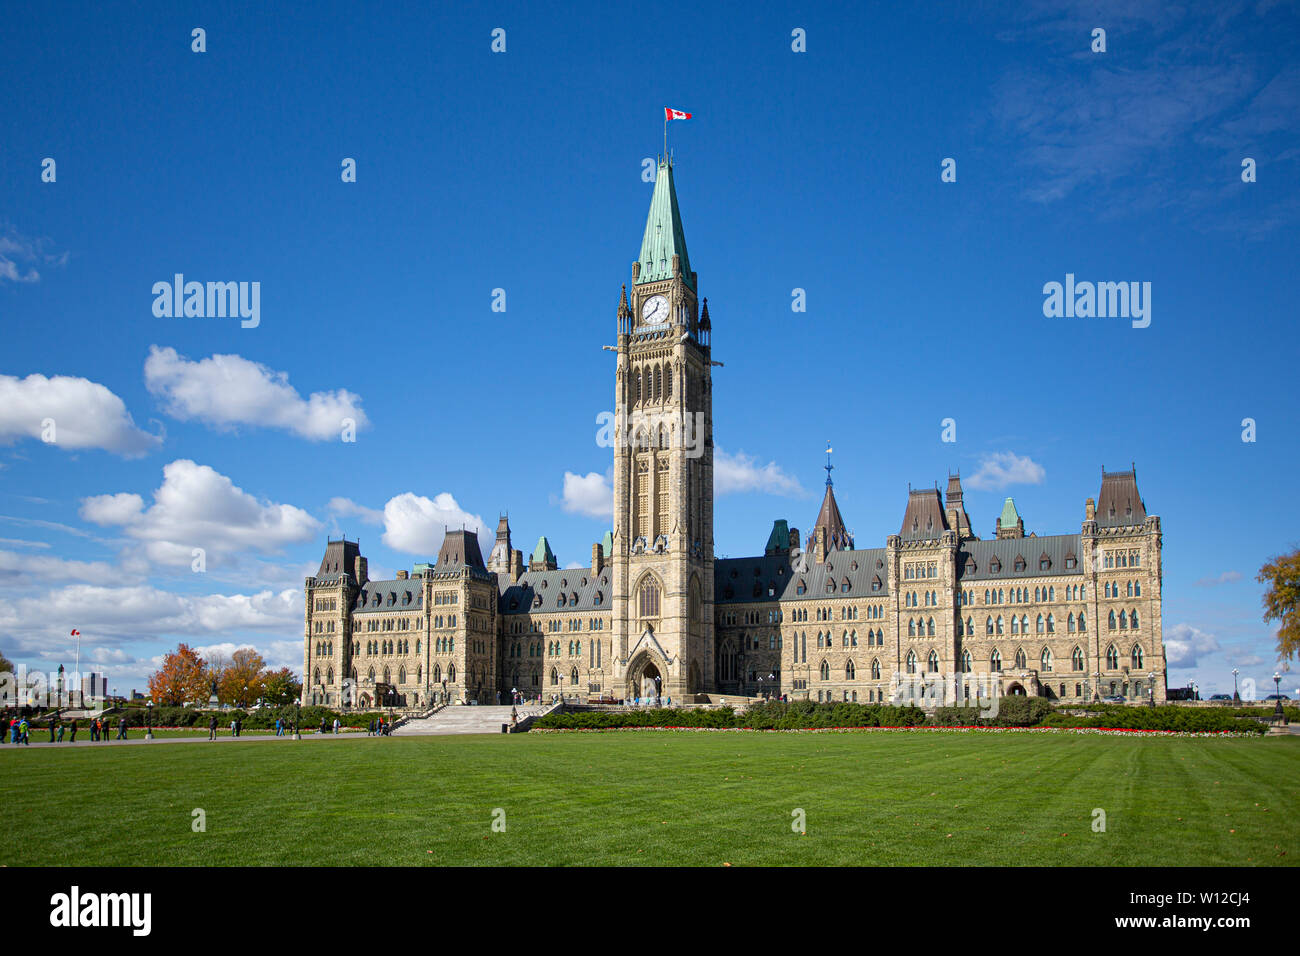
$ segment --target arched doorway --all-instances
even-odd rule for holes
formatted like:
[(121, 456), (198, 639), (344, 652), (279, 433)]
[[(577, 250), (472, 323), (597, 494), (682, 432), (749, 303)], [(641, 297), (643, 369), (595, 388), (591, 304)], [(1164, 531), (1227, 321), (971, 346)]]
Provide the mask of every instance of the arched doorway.
[(626, 695), (629, 699), (638, 698), (643, 702), (662, 696), (665, 692), (664, 687), (666, 680), (664, 672), (660, 667), (656, 658), (649, 655), (641, 655), (628, 670)]
[(1007, 696), (1026, 696), (1026, 692), (1024, 688), (1020, 683), (1016, 682), (1011, 684), (1007, 689)]

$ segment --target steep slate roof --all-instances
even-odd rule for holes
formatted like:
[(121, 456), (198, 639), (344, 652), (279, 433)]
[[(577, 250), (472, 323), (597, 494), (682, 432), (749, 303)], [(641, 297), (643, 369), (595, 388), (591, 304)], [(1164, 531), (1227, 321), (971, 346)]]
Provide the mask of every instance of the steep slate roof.
[(422, 594), (423, 580), (418, 577), (405, 580), (369, 581), (361, 590), (353, 609), (359, 611), (385, 611), (397, 613), (419, 611), (422, 607)]
[(472, 531), (458, 530), (446, 532), (438, 557), (436, 571), (443, 572), (466, 566), (478, 571), (486, 571), (476, 533)]
[[(1066, 534), (1049, 536), (966, 541), (961, 544), (956, 555), (956, 569), (959, 582), (968, 583), (977, 581), (1010, 582), (1037, 577), (1075, 575), (1082, 574), (1080, 534)], [(1017, 556), (1025, 558), (1025, 570), (1020, 572), (1014, 570)], [(1047, 571), (1040, 570), (1040, 560), (1045, 554), (1051, 565)], [(997, 573), (991, 571), (994, 557), (999, 561), (1000, 569)], [(1067, 560), (1071, 556), (1075, 561), (1075, 568), (1067, 568)], [(974, 560), (974, 570), (967, 570), (968, 560)]]
[(672, 278), (672, 259), (675, 253), (680, 257), (680, 266), (685, 283), (694, 290), (694, 285), (676, 196), (671, 163), (665, 159), (660, 159), (657, 175), (639, 257), (640, 267), (638, 283), (642, 283)]
[(937, 489), (910, 490), (908, 502), (900, 532), (900, 536), (904, 542), (935, 540), (941, 537), (944, 531), (949, 530), (944, 507)]
[[(888, 592), (885, 549), (877, 548), (831, 552), (824, 563), (816, 564), (805, 554), (802, 560), (808, 562), (806, 571), (795, 571), (789, 553), (719, 560), (715, 562), (715, 603), (732, 604), (787, 600), (825, 600), (835, 597), (884, 597)], [(880, 590), (872, 591), (873, 578), (880, 579)], [(797, 592), (801, 580), (807, 588), (802, 595)], [(827, 590), (827, 581), (834, 581), (834, 592)], [(847, 594), (840, 589), (846, 579), (849, 585)]]
[(327, 547), (319, 570), (316, 577), (322, 584), (327, 580), (336, 580), (341, 577), (352, 577), (355, 569), (355, 559), (360, 555), (358, 542), (349, 541), (345, 538), (337, 541), (327, 539)]
[(1096, 520), (1099, 528), (1110, 528), (1142, 525), (1148, 516), (1136, 484), (1136, 470), (1106, 473), (1103, 468), (1103, 478), (1096, 511)]
[(811, 548), (816, 539), (817, 529), (824, 526), (827, 530), (827, 541), (831, 549), (847, 549), (852, 547), (853, 541), (847, 530), (835, 497), (832, 484), (828, 476), (823, 502), (812, 531), (807, 539), (807, 548)]
[[(500, 593), (499, 612), (503, 614), (609, 611), (612, 606), (612, 569), (606, 567), (597, 578), (592, 576), (590, 568), (580, 568), (525, 573), (514, 584), (504, 575), (496, 576)], [(564, 604), (559, 603), (560, 594), (564, 594)], [(535, 606), (538, 596), (542, 602)]]

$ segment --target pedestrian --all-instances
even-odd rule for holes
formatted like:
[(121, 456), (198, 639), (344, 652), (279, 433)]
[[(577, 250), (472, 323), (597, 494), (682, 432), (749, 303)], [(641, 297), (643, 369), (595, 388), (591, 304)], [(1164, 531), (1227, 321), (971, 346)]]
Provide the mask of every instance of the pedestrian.
[(336, 717), (333, 722), (333, 733), (337, 735), (340, 731), (341, 724), (339, 718)]
[(98, 740), (98, 723), (97, 719), (92, 719), (90, 726), (91, 741), (94, 742)]
[(275, 725), (275, 736), (278, 737), (282, 736), (282, 722), (281, 718), (277, 717)]
[(375, 733), (376, 724), (373, 718), (369, 723), (368, 728), (367, 735), (373, 737)]
[(57, 733), (57, 742), (62, 742), (64, 736), (65, 728), (61, 720), (58, 724)]
[(25, 745), (30, 745), (30, 740), (29, 736), (30, 726), (28, 720), (24, 717), (21, 722), (20, 727), (20, 736), (21, 742)]
[(118, 734), (116, 739), (123, 740), (127, 740), (127, 722), (124, 715), (119, 718)]
[(216, 740), (217, 736), (218, 718), (214, 715), (210, 717), (209, 726), (209, 740)]
[(75, 740), (78, 728), (77, 720), (74, 718), (70, 723), (69, 729), (70, 733), (69, 740), (70, 743), (75, 743)]
[(56, 730), (54, 718), (50, 718), (49, 727), (50, 743), (55, 743)]
[(242, 718), (236, 717), (234, 721), (234, 737), (240, 737), (242, 732)]
[(236, 721), (232, 718), (230, 725), (230, 731), (232, 739), (236, 734), (235, 732), (236, 728)]

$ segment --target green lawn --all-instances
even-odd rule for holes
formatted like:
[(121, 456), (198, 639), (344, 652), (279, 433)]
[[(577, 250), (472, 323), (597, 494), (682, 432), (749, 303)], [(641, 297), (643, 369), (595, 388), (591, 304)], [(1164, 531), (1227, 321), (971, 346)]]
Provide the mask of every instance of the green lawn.
[[(1216, 739), (1039, 734), (859, 733), (835, 734), (633, 733), (354, 739), (53, 749), (0, 748), (0, 863), (104, 865), (453, 865), (457, 864), (796, 865), (1286, 865), (1300, 858), (1300, 738)], [(192, 809), (206, 810), (206, 833), (191, 831)], [(806, 812), (806, 836), (791, 830), (794, 808)], [(1092, 832), (1093, 808), (1106, 811), (1107, 832)], [(505, 832), (491, 830), (495, 808), (505, 810)]]

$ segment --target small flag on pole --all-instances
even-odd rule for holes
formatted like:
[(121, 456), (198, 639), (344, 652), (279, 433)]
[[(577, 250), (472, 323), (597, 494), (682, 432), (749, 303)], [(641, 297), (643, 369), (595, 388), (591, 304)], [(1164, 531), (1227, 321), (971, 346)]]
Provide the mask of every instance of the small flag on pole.
[(676, 119), (683, 120), (693, 118), (691, 113), (665, 107), (665, 122)]
[(79, 636), (79, 631), (75, 629), (73, 629), (70, 634), (70, 636)]

